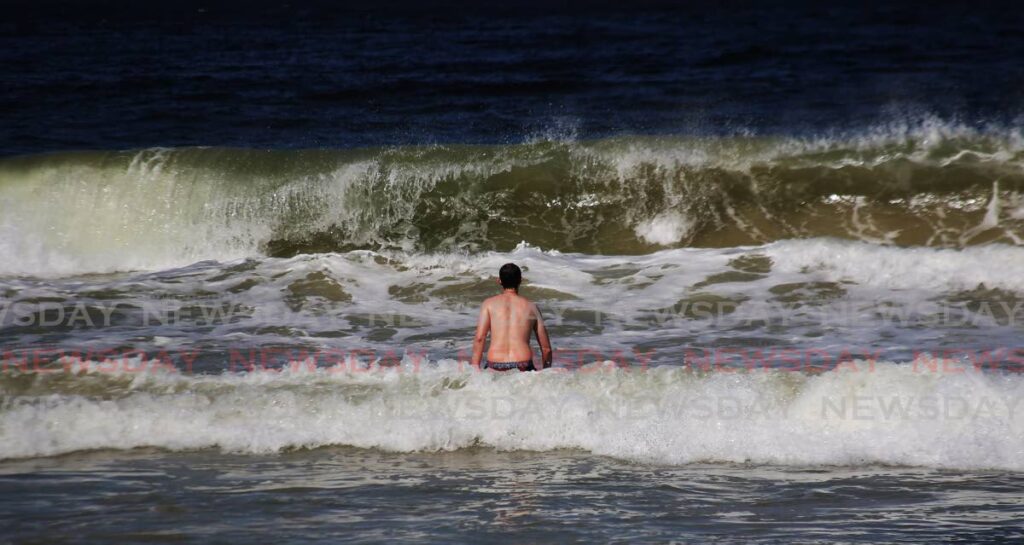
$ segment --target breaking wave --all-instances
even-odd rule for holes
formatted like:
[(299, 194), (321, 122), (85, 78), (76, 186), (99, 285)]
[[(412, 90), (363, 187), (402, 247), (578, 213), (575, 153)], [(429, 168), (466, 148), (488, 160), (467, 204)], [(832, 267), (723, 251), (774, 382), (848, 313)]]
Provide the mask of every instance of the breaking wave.
[(818, 375), (777, 370), (711, 373), (664, 366), (637, 371), (599, 363), (571, 373), (558, 369), (512, 375), (478, 372), (452, 360), (419, 364), (407, 357), (398, 368), (366, 366), (310, 369), (297, 364), (291, 371), (211, 375), (189, 375), (157, 371), (109, 373), (96, 370), (97, 362), (75, 362), (81, 373), (6, 373), (1, 376), (0, 459), (52, 455), (87, 449), (123, 449), (155, 447), (173, 450), (217, 448), (232, 452), (258, 453), (336, 445), (403, 451), (434, 451), (483, 446), (504, 450), (578, 449), (619, 458), (673, 464), (713, 461), (811, 465), (895, 464), (935, 467), (1024, 469), (1020, 453), (1024, 448), (1024, 378), (1012, 373), (980, 372), (938, 373), (930, 363), (898, 364), (860, 360)]
[(665, 247), (728, 247), (825, 236), (907, 246), (961, 247), (993, 242), (1020, 245), (1024, 239), (1024, 139), (1019, 128), (972, 128), (933, 120), (829, 137), (625, 137), (596, 141), (540, 141), (498, 146), (434, 146), (339, 150), (150, 149), (118, 152), (76, 152), (0, 159), (0, 274), (66, 274), (174, 267), (201, 260), (371, 249), (399, 249), (413, 252), (510, 250), (522, 241), (547, 249), (602, 254), (643, 254)]

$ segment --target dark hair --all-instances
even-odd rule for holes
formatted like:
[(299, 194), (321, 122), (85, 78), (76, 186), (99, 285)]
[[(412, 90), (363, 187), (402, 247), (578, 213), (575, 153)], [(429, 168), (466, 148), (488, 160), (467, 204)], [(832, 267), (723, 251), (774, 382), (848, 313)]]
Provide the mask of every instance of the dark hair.
[(514, 288), (518, 288), (521, 282), (521, 271), (519, 267), (513, 263), (507, 263), (500, 268), (499, 273), (500, 282), (503, 288), (507, 289)]

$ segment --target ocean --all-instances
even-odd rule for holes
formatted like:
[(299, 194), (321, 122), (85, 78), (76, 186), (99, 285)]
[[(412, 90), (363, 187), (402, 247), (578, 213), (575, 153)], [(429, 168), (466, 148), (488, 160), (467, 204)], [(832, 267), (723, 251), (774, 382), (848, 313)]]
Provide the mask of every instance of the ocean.
[[(945, 6), (776, 3), (527, 3), (498, 7), (471, 3), (185, 2), (160, 4), (47, 0), (11, 3), (0, 26), (0, 307), (0, 543), (268, 543), (1011, 543), (1024, 538), (1024, 96), (1024, 13), (1008, 4)], [(522, 294), (538, 303), (555, 346), (554, 367), (535, 373), (493, 373), (468, 365), (480, 301), (497, 293), (496, 270), (509, 261), (523, 268)]]

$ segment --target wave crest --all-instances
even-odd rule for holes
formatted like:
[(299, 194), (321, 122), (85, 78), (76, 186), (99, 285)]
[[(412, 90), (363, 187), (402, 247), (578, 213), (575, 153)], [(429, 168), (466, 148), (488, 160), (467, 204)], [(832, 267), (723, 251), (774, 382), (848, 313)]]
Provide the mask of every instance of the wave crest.
[(1024, 239), (1024, 140), (1019, 129), (974, 129), (932, 120), (914, 125), (893, 125), (860, 134), (814, 138), (722, 137), (713, 138), (627, 137), (592, 142), (540, 141), (504, 146), (445, 146), (342, 150), (270, 151), (200, 148), (98, 153), (72, 153), (0, 159), (0, 274), (68, 273), (163, 268), (201, 260), (363, 249), (401, 249), (411, 251), (507, 251), (522, 241), (554, 250), (610, 254), (640, 254), (662, 247), (725, 247), (772, 242), (780, 239), (830, 236), (891, 244), (957, 247), (995, 242), (1021, 244)]

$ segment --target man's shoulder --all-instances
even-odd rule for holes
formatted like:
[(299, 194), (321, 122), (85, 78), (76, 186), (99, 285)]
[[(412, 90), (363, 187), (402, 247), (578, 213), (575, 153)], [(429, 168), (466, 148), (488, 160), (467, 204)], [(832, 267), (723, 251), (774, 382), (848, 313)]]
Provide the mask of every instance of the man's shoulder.
[(500, 298), (500, 295), (496, 295), (487, 298), (483, 300), (482, 305), (484, 307), (488, 307), (491, 305)]
[(519, 303), (522, 308), (528, 309), (529, 312), (533, 312), (536, 311), (537, 307), (535, 303), (523, 296), (519, 296)]

